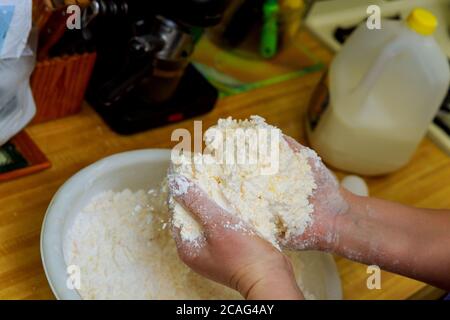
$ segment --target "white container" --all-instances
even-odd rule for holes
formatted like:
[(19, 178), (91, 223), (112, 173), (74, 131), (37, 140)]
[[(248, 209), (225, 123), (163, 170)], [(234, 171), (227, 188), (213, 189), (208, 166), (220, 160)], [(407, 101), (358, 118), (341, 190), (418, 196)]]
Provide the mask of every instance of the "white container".
[(436, 17), (424, 9), (415, 9), (406, 22), (383, 20), (381, 29), (369, 30), (365, 23), (361, 24), (348, 40), (331, 65), (329, 77), (330, 89), (330, 98), (328, 106), (323, 105), (309, 113), (308, 132), (311, 144), (327, 163), (339, 169), (366, 175), (376, 175), (388, 173), (396, 170), (408, 163), (447, 93), (450, 81), (449, 62), (432, 35), (437, 25)]

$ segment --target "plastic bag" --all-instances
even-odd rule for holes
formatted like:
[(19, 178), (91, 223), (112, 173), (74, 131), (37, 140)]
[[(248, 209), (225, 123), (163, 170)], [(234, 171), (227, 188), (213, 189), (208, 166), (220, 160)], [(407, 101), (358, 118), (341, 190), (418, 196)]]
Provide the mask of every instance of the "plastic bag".
[(32, 0), (0, 0), (0, 59), (19, 58), (24, 55), (27, 48), (28, 37), (32, 28)]
[(33, 31), (30, 35), (29, 45), (24, 51), (24, 55), (16, 59), (13, 58), (0, 60), (0, 146), (6, 142), (25, 127), (28, 122), (35, 116), (36, 109), (29, 84), (29, 79), (35, 65), (35, 55), (29, 55), (30, 49), (34, 48), (34, 40), (36, 35)]

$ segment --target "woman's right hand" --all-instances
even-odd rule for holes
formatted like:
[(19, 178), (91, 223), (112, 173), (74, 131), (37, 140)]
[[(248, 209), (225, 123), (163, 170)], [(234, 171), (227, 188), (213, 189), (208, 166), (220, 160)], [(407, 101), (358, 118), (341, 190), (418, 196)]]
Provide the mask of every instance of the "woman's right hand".
[[(256, 235), (253, 230), (237, 217), (229, 213), (210, 199), (202, 189), (184, 177), (170, 178), (169, 187), (174, 199), (186, 209), (200, 224), (204, 232), (204, 239), (195, 246), (190, 242), (183, 241), (179, 229), (173, 226), (173, 232), (180, 258), (196, 272), (212, 280), (225, 285), (238, 291), (247, 299), (303, 299), (303, 295), (297, 285), (290, 259), (277, 249), (270, 243)], [(177, 191), (181, 180), (189, 186), (185, 193), (181, 194)]]

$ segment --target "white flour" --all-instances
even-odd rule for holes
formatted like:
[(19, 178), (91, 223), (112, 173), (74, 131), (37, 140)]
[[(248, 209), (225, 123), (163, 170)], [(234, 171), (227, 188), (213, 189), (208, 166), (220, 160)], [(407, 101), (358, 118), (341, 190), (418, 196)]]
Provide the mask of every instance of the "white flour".
[[(218, 124), (205, 133), (206, 153), (193, 155), (185, 154), (178, 158), (172, 158), (173, 162), (169, 176), (178, 187), (174, 191), (173, 196), (181, 195), (188, 190), (189, 184), (183, 177), (188, 178), (199, 186), (216, 202), (231, 213), (237, 215), (248, 224), (261, 236), (279, 248), (278, 240), (284, 238), (302, 234), (312, 221), (311, 213), (314, 209), (309, 199), (316, 187), (312, 170), (309, 164), (309, 159), (314, 159), (315, 154), (312, 150), (305, 148), (299, 153), (294, 153), (284, 139), (280, 130), (265, 123), (264, 119), (253, 115), (250, 120), (238, 121), (230, 118), (219, 120)], [(235, 155), (236, 159), (247, 159), (251, 152), (265, 144), (265, 150), (274, 140), (269, 134), (266, 139), (258, 140), (256, 146), (248, 139), (243, 139), (242, 130), (251, 130), (256, 131), (261, 129), (274, 132), (278, 135), (277, 145), (278, 153), (274, 158), (272, 153), (258, 159), (257, 163), (238, 163), (238, 160), (231, 164), (216, 155), (221, 153), (226, 142), (222, 141), (218, 143), (217, 137), (232, 137), (232, 149), (225, 149), (224, 155)], [(173, 207), (173, 224), (180, 229), (182, 240), (191, 242), (194, 246), (201, 243), (202, 231), (198, 224), (183, 207), (171, 198), (170, 202)], [(279, 169), (271, 174), (264, 174), (263, 170), (271, 166)]]
[[(126, 190), (120, 192), (106, 191), (94, 197), (91, 201), (76, 217), (72, 227), (66, 236), (64, 250), (67, 265), (77, 265), (81, 271), (81, 287), (79, 292), (83, 299), (241, 299), (240, 295), (235, 291), (201, 277), (184, 265), (178, 257), (175, 245), (167, 226), (168, 212), (166, 202), (168, 189), (164, 186), (161, 190), (141, 191), (134, 192)], [(306, 274), (313, 274), (317, 267), (309, 265), (300, 257), (309, 253), (287, 253), (292, 261), (298, 283), (307, 298), (312, 299), (316, 297), (325, 298), (323, 291), (317, 284), (320, 279), (304, 278)], [(303, 286), (303, 278), (309, 287)]]

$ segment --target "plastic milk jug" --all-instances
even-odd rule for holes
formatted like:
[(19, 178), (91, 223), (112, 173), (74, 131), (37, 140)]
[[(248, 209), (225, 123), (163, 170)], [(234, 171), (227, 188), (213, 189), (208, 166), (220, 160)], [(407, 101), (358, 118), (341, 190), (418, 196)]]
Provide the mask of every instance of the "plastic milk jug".
[(311, 102), (307, 119), (308, 134), (311, 145), (327, 163), (336, 168), (365, 175), (376, 175), (388, 173), (396, 170), (408, 163), (445, 97), (449, 88), (450, 78), (449, 62), (432, 35), (438, 26), (437, 19), (429, 11), (415, 8), (406, 21), (396, 21), (382, 20), (381, 29), (370, 30), (365, 23), (361, 24), (351, 36), (335, 58), (330, 68), (328, 83), (329, 91), (325, 88), (325, 79), (318, 87)]

